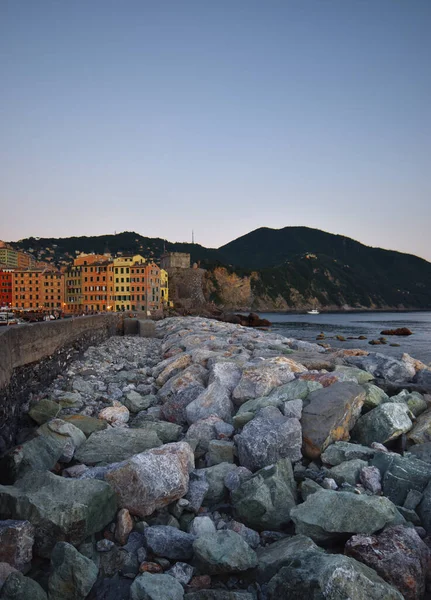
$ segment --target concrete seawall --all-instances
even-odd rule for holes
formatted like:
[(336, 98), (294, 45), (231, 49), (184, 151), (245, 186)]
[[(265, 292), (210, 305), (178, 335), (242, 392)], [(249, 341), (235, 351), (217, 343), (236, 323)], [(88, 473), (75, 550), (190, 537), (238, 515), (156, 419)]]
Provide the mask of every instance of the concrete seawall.
[(0, 452), (14, 443), (18, 427), (23, 414), (27, 412), (33, 395), (49, 384), (56, 376), (64, 370), (69, 362), (74, 359), (89, 346), (98, 344), (112, 336), (123, 334), (123, 316), (118, 313), (108, 315), (99, 315), (20, 326), (13, 326), (0, 330)]

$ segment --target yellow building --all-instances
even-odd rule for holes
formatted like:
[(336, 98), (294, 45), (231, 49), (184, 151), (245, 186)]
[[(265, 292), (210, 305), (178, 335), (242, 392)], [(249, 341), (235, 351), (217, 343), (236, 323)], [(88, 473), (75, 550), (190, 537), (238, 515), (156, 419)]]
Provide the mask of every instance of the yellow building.
[(160, 294), (161, 298), (162, 306), (165, 307), (169, 306), (169, 302), (168, 281), (168, 274), (166, 270), (162, 269), (160, 271)]
[(122, 256), (115, 258), (113, 262), (114, 278), (113, 286), (114, 306), (116, 311), (128, 311), (132, 310), (131, 293), (131, 269), (135, 264), (139, 265), (143, 265), (146, 263), (146, 259), (140, 255), (131, 255), (127, 256)]
[(7, 268), (18, 268), (19, 264), (18, 257), (19, 253), (15, 250), (5, 245), (0, 248), (0, 263), (4, 264)]

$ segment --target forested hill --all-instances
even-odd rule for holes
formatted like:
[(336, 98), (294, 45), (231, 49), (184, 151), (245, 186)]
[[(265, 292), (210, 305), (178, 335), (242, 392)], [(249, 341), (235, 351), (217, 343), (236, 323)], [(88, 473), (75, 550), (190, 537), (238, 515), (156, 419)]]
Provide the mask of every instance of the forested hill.
[[(431, 308), (431, 263), (415, 256), (392, 251), (369, 247), (349, 238), (305, 227), (287, 227), (278, 230), (266, 228), (257, 229), (217, 249), (209, 249), (197, 244), (168, 242), (159, 238), (148, 238), (132, 232), (94, 237), (48, 238), (28, 238), (12, 245), (31, 252), (41, 260), (50, 255), (56, 263), (72, 261), (78, 251), (89, 253), (138, 253), (158, 261), (163, 251), (191, 252), (191, 259), (208, 269), (210, 279), (215, 268), (224, 267), (227, 272), (247, 281), (250, 288), (250, 307), (272, 309), (303, 308), (316, 300), (320, 306), (335, 307), (347, 306), (359, 308)], [(213, 299), (228, 298), (228, 290), (217, 290), (217, 279), (213, 278), (214, 287)]]

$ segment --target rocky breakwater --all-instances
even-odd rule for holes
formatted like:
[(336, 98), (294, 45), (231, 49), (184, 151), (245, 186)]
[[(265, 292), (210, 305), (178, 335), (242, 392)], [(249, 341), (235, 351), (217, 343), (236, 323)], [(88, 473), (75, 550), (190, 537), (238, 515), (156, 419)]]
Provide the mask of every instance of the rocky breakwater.
[[(0, 600), (92, 600), (273, 600), (281, 598), (312, 598), (364, 600), (425, 599), (430, 574), (431, 516), (431, 397), (412, 389), (419, 377), (425, 387), (431, 370), (406, 355), (399, 362), (380, 354), (325, 350), (319, 346), (231, 324), (200, 318), (172, 318), (156, 323), (156, 338), (117, 337), (90, 348), (33, 401), (29, 414), (34, 426), (20, 432), (20, 444), (0, 458)], [(399, 389), (390, 396), (385, 390), (391, 380)]]

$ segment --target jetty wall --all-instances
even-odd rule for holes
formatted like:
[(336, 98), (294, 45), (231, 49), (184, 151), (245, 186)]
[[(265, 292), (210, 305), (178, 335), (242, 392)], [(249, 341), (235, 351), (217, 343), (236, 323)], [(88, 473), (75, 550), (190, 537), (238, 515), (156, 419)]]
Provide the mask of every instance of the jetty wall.
[(67, 319), (19, 326), (11, 326), (0, 329), (0, 452), (13, 445), (22, 416), (28, 412), (30, 402), (34, 395), (49, 384), (59, 374), (63, 372), (69, 363), (90, 346), (98, 344), (114, 335), (123, 335), (124, 326), (122, 314), (105, 314)]

